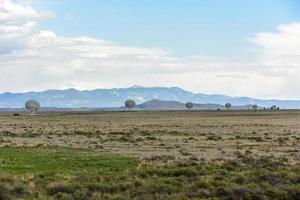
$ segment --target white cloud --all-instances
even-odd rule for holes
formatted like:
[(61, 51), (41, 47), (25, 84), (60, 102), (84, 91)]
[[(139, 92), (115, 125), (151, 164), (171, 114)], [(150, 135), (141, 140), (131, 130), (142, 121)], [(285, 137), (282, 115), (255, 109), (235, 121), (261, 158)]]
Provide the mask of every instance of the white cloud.
[(21, 4), (13, 3), (9, 0), (0, 0), (0, 53), (8, 53), (14, 50), (18, 50), (25, 47), (27, 41), (35, 32), (33, 28), (36, 23), (53, 17), (54, 13), (47, 11), (40, 12), (36, 10), (27, 4)]
[(300, 46), (300, 23), (292, 23), (288, 24), (280, 25), (278, 27), (278, 32), (276, 33), (260, 33), (256, 34), (254, 38), (250, 39), (251, 42), (261, 47), (264, 53), (268, 55), (274, 56), (280, 56), (279, 58), (283, 58), (281, 56), (290, 55), (299, 55), (300, 53), (299, 44)]
[(279, 74), (288, 74), (292, 75), (295, 73), (299, 73), (300, 67), (299, 69), (300, 61), (300, 23), (290, 23), (292, 24), (279, 25), (277, 33), (259, 33), (255, 35), (255, 37), (250, 39), (250, 42), (257, 45), (259, 48), (258, 52), (260, 53), (259, 61), (264, 64), (270, 66), (271, 69), (270, 73)]
[(300, 98), (300, 91), (295, 90), (296, 84), (299, 84), (300, 66), (300, 45), (299, 41), (300, 23), (295, 23), (279, 26), (277, 33), (258, 33), (248, 41), (257, 46), (257, 57), (251, 59), (227, 59), (195, 56), (182, 58), (173, 56), (169, 50), (121, 46), (112, 42), (88, 37), (62, 37), (51, 31), (38, 30), (34, 27), (36, 23), (54, 16), (51, 12), (41, 12), (36, 10), (29, 5), (15, 4), (8, 0), (0, 0), (0, 91), (17, 91), (40, 90), (52, 88), (62, 88), (75, 87), (81, 89), (87, 89), (111, 87), (124, 87), (136, 84), (148, 86), (158, 85), (167, 86), (179, 86), (194, 91), (212, 93), (222, 93), (232, 95), (265, 97)]
[(20, 26), (33, 24), (39, 21), (51, 18), (54, 14), (52, 12), (48, 11), (40, 12), (31, 7), (30, 5), (13, 3), (9, 0), (0, 0), (0, 23), (5, 25)]
[(300, 73), (300, 22), (280, 25), (278, 27), (278, 32), (274, 33), (260, 33), (256, 34), (253, 38), (250, 38), (250, 42), (258, 46), (257, 50), (258, 54), (257, 62), (266, 69), (265, 72), (270, 74), (270, 76), (277, 77), (281, 79), (281, 83), (278, 87), (273, 89), (281, 93), (283, 97), (284, 96), (294, 98), (300, 98), (300, 93), (297, 87), (300, 83), (299, 79)]

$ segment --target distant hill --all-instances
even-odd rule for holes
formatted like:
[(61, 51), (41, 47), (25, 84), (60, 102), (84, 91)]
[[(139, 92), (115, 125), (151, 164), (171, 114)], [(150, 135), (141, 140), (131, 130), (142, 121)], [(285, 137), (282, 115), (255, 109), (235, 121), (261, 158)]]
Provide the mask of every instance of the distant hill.
[[(144, 110), (183, 110), (188, 109), (185, 107), (185, 103), (183, 103), (175, 101), (165, 101), (157, 99), (153, 99), (153, 100), (137, 105), (135, 109)], [(224, 106), (219, 104), (194, 104), (193, 110), (215, 110), (219, 108), (220, 109), (224, 109)], [(234, 106), (230, 109), (251, 109), (252, 107), (252, 105), (246, 105), (242, 106)]]
[(180, 109), (184, 109), (185, 107), (186, 106), (182, 103), (175, 101), (166, 101), (155, 99), (152, 100), (147, 102), (146, 102), (136, 106), (137, 109), (154, 110), (167, 110)]
[[(29, 99), (35, 99), (39, 101), (43, 107), (70, 108), (80, 108), (84, 107), (89, 108), (108, 108), (121, 107), (126, 99), (133, 99), (139, 104), (150, 101), (154, 99), (159, 99), (165, 101), (171, 101), (162, 107), (180, 106), (176, 102), (186, 102), (190, 101), (196, 104), (207, 104), (206, 107), (212, 106), (212, 108), (216, 105), (214, 104), (223, 105), (229, 101), (232, 105), (239, 106), (256, 104), (262, 107), (270, 107), (275, 104), (281, 108), (291, 109), (292, 108), (296, 109), (300, 108), (300, 100), (264, 100), (247, 97), (232, 97), (224, 95), (215, 94), (211, 95), (190, 92), (177, 87), (146, 87), (135, 86), (127, 88), (99, 89), (93, 90), (86, 90), (82, 91), (74, 89), (60, 90), (48, 90), (40, 92), (12, 93), (6, 93), (0, 94), (0, 108), (20, 108), (24, 107), (24, 102)], [(148, 107), (146, 103), (142, 106)]]

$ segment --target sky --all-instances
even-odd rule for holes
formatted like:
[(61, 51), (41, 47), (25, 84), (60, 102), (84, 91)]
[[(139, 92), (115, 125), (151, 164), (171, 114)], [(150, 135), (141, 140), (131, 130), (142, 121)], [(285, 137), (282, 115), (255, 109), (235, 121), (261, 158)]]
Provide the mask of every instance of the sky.
[(300, 83), (300, 1), (296, 0), (179, 0), (91, 0), (87, 1), (77, 0), (0, 0), (0, 92), (18, 92), (73, 88), (84, 89), (127, 87), (134, 85), (151, 86), (176, 86), (196, 93), (223, 94), (234, 96), (248, 96), (260, 98), (300, 99), (300, 91), (297, 87)]

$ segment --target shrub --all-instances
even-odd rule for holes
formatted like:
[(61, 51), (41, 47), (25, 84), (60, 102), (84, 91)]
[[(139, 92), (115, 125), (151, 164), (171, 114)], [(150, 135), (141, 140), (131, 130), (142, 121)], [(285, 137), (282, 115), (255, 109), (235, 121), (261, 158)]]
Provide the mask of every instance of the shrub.
[(78, 188), (78, 186), (70, 185), (59, 183), (60, 184), (55, 184), (50, 186), (46, 188), (47, 193), (50, 195), (54, 195), (58, 193), (66, 193), (70, 194), (75, 193)]
[(0, 186), (0, 200), (7, 200), (12, 199), (10, 193), (9, 188), (5, 185), (1, 183)]
[(20, 197), (22, 196), (26, 193), (26, 189), (24, 185), (18, 184), (17, 185), (16, 184), (12, 190), (11, 189), (11, 194), (15, 196)]
[(208, 180), (206, 179), (201, 179), (197, 181), (196, 180), (196, 185), (200, 188), (208, 189), (210, 186), (210, 184)]

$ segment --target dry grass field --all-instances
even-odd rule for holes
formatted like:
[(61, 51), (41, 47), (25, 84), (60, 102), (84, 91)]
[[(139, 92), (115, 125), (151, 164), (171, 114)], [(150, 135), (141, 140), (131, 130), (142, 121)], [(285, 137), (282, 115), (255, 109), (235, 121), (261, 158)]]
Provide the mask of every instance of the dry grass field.
[(185, 111), (170, 111), (168, 112), (112, 112), (78, 113), (43, 113), (37, 116), (26, 115), (15, 117), (8, 115), (0, 116), (0, 146), (51, 146), (79, 148), (89, 148), (104, 152), (117, 153), (140, 158), (138, 159), (154, 160), (160, 157), (173, 161), (190, 158), (199, 159), (232, 159), (236, 157), (238, 152), (261, 156), (285, 157), (292, 162), (299, 160), (300, 136), (300, 111), (260, 111), (256, 112), (250, 111), (212, 111), (208, 112), (200, 111), (189, 112)]
[[(1, 171), (0, 186), (4, 192), (0, 193), (0, 199), (18, 198), (35, 199), (204, 199), (208, 198), (225, 199), (299, 199), (300, 193), (300, 111), (283, 111), (187, 111), (95, 112), (91, 113), (79, 112), (52, 112), (31, 116), (25, 113), (15, 117), (8, 113), (0, 113), (0, 167)], [(260, 173), (266, 176), (260, 180)]]

